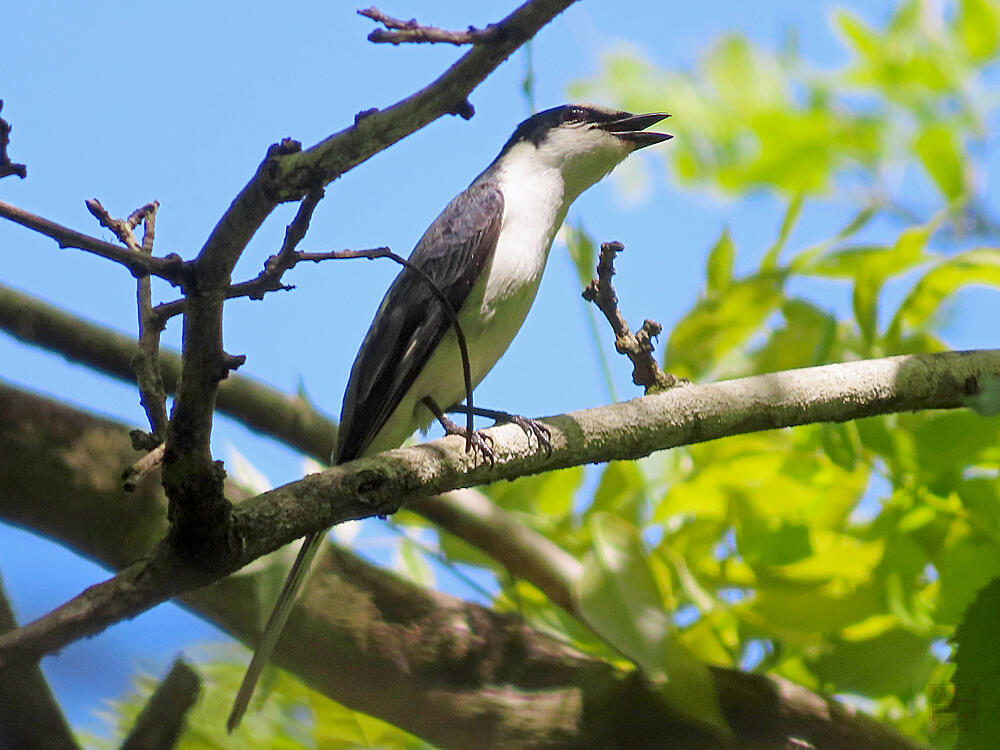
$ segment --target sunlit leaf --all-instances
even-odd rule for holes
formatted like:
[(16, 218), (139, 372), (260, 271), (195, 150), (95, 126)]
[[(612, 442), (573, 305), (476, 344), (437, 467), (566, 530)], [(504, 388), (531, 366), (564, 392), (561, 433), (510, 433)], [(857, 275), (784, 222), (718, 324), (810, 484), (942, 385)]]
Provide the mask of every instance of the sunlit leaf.
[(942, 122), (935, 122), (924, 127), (917, 136), (914, 143), (914, 150), (929, 175), (946, 200), (951, 201), (965, 193), (967, 189), (965, 155), (956, 135), (955, 129)]
[(800, 215), (804, 201), (805, 193), (799, 193), (790, 201), (782, 221), (778, 237), (762, 258), (760, 268), (764, 270), (776, 267), (781, 253), (787, 243), (789, 237)]
[(896, 312), (889, 329), (897, 337), (901, 331), (917, 329), (927, 324), (939, 309), (943, 301), (966, 285), (981, 284), (1000, 287), (1000, 250), (993, 248), (980, 248), (961, 253), (946, 259), (926, 272), (903, 300)]
[(996, 54), (1000, 45), (1000, 7), (995, 0), (959, 0), (959, 10), (955, 24), (957, 37), (966, 54), (974, 61), (979, 62), (987, 61)]
[(725, 292), (733, 277), (733, 266), (735, 255), (735, 247), (728, 228), (723, 230), (716, 242), (710, 250), (706, 266), (707, 290), (708, 294)]
[(595, 514), (591, 519), (593, 547), (584, 562), (584, 573), (577, 586), (575, 596), (579, 610), (585, 621), (618, 650), (640, 667), (672, 706), (686, 715), (726, 731), (729, 727), (720, 713), (711, 672), (673, 639), (670, 618), (664, 607), (664, 600), (646, 560), (647, 553), (634, 526), (607, 514)]

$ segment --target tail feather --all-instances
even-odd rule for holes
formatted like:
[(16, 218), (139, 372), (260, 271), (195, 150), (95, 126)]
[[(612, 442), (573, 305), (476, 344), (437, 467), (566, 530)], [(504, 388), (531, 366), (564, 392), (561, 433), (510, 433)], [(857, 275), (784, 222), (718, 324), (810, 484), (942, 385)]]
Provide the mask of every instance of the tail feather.
[(239, 724), (246, 711), (262, 671), (269, 660), (296, 601), (298, 592), (326, 534), (325, 531), (308, 535), (304, 540), (297, 557), (290, 570), (272, 611), (235, 699), (233, 707), (227, 722), (227, 730), (231, 733)]

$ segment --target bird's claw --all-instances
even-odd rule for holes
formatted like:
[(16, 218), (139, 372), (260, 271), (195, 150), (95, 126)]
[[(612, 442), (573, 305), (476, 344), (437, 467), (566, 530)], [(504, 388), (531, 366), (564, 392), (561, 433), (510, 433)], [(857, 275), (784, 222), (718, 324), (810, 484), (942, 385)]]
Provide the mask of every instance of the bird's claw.
[(491, 466), (495, 464), (496, 456), (493, 437), (480, 430), (474, 430), (470, 432), (466, 428), (452, 422), (444, 427), (447, 435), (457, 435), (466, 439), (466, 450), (474, 454), (479, 453)]
[(535, 437), (538, 447), (544, 449), (548, 458), (552, 454), (551, 435), (551, 431), (540, 421), (518, 415), (509, 414), (506, 418), (498, 421), (498, 423), (505, 422), (513, 423), (522, 429), (528, 439), (529, 447), (532, 435)]

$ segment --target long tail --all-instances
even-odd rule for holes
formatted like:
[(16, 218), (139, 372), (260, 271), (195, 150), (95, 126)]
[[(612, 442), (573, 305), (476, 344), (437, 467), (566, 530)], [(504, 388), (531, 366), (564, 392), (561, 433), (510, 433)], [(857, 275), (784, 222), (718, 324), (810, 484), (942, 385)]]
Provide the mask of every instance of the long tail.
[(307, 572), (326, 535), (326, 531), (314, 533), (305, 537), (297, 557), (288, 574), (268, 620), (262, 638), (258, 644), (235, 699), (234, 704), (227, 722), (227, 730), (231, 733), (238, 725), (246, 711), (256, 685), (263, 669), (268, 662), (287, 621)]

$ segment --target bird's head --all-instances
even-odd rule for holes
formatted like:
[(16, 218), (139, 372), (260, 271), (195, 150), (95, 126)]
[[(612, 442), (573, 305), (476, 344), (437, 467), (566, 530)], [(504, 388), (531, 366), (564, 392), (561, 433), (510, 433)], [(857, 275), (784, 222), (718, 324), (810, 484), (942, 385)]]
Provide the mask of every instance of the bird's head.
[(669, 134), (646, 131), (646, 129), (668, 117), (666, 113), (633, 114), (628, 112), (591, 104), (571, 104), (557, 107), (537, 113), (519, 125), (502, 151), (499, 160), (509, 153), (512, 157), (536, 160), (540, 166), (553, 167), (561, 171), (568, 192), (576, 195), (605, 176), (631, 152), (671, 139)]

